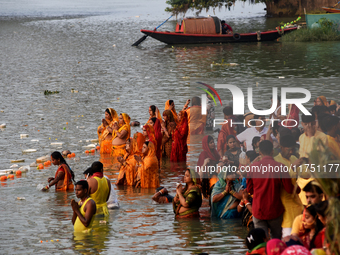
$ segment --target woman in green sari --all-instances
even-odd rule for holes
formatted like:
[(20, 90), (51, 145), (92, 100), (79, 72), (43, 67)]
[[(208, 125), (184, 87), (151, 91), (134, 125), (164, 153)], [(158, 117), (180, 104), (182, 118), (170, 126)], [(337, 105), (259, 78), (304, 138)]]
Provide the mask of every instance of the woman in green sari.
[(243, 187), (240, 182), (236, 177), (236, 172), (233, 172), (232, 168), (228, 169), (228, 167), (226, 172), (222, 171), (218, 176), (219, 181), (215, 185), (212, 191), (211, 198), (212, 196), (212, 202), (211, 213), (212, 217), (215, 217), (223, 219), (230, 219), (240, 217), (240, 215), (237, 211), (237, 206), (242, 198), (242, 193)]
[(188, 218), (199, 217), (199, 209), (202, 203), (202, 196), (200, 188), (196, 183), (196, 173), (187, 169), (184, 176), (184, 183), (186, 183), (185, 189), (180, 183), (176, 189), (176, 195), (173, 200), (173, 207), (175, 215), (175, 218)]

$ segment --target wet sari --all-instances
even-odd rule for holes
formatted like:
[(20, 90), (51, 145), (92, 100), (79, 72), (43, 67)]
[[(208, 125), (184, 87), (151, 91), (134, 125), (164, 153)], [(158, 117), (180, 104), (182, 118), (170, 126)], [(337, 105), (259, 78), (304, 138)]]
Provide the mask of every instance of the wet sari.
[(136, 175), (136, 187), (147, 188), (158, 188), (160, 184), (159, 176), (159, 172), (158, 161), (156, 155), (155, 147), (153, 143), (153, 142), (150, 141), (148, 145), (148, 155), (143, 158), (141, 163), (139, 167), (138, 168)]
[(136, 155), (137, 146), (137, 142), (132, 139), (130, 141), (130, 145), (131, 151), (130, 153), (126, 152), (126, 153), (123, 158), (124, 158), (125, 162), (121, 165), (119, 172), (119, 174), (117, 180), (116, 185), (122, 185), (131, 186), (134, 184), (135, 172), (135, 166), (137, 165), (137, 161), (135, 160), (134, 155)]
[(156, 120), (153, 127), (154, 127), (155, 137), (155, 138), (157, 142), (156, 150), (156, 154), (157, 158), (159, 161), (160, 162), (162, 151), (162, 140), (163, 136), (161, 132), (161, 123), (157, 118)]
[(57, 178), (59, 172), (63, 172), (64, 174), (64, 178), (63, 185), (57, 187), (57, 184), (55, 185), (56, 191), (67, 191), (74, 190), (74, 186), (72, 182), (72, 176), (67, 165), (65, 164), (61, 164), (58, 168), (57, 172), (56, 170), (55, 178)]
[[(157, 140), (156, 140), (154, 128), (152, 125), (147, 125), (149, 124), (143, 126), (143, 128), (145, 128), (147, 133), (148, 139), (145, 139), (145, 141), (149, 141), (153, 143), (155, 147), (155, 150), (157, 150)], [(156, 155), (156, 156), (159, 161), (161, 159), (157, 157), (157, 151), (156, 152), (155, 151)]]
[[(114, 123), (114, 122), (118, 121), (118, 117), (117, 113), (114, 109), (110, 108), (108, 108), (111, 116), (112, 117), (112, 121), (106, 120), (108, 122), (108, 126), (106, 127), (102, 124), (97, 128), (97, 132), (100, 146), (100, 153), (103, 154), (110, 154), (112, 151), (112, 136), (114, 135), (113, 133), (111, 137), (107, 127), (108, 127), (112, 128)], [(100, 133), (99, 130), (101, 128), (103, 129)]]
[(134, 147), (135, 145), (135, 154), (141, 156), (142, 156), (142, 148), (145, 141), (145, 138), (142, 133), (136, 132), (133, 137), (133, 142), (135, 143)]
[[(127, 132), (126, 139), (127, 141), (130, 137), (131, 132), (130, 123), (130, 116), (125, 113), (123, 113), (121, 114), (124, 120), (125, 124), (120, 127), (118, 131), (118, 132), (122, 132), (124, 130), (128, 131)], [(112, 145), (111, 143), (112, 150), (111, 157), (113, 157), (124, 156), (125, 152), (125, 143), (121, 145)], [(117, 137), (117, 136), (116, 132), (113, 136), (112, 141)]]
[(188, 115), (188, 121), (189, 131), (189, 135), (194, 135), (203, 134), (204, 132), (205, 127), (206, 123), (206, 115), (202, 115), (201, 112), (201, 106), (193, 106), (189, 108), (186, 111)]
[[(286, 119), (285, 124), (289, 129), (291, 129), (296, 125), (296, 128), (299, 124), (299, 109), (295, 104), (291, 104), (290, 106), (289, 104), (289, 112)], [(297, 125), (295, 124), (297, 123)], [(293, 121), (294, 120), (296, 121)]]
[[(178, 116), (175, 109), (173, 108), (171, 111), (172, 114), (175, 122), (176, 122), (177, 125), (179, 122)], [(165, 106), (165, 110), (170, 110), (170, 106), (169, 102), (171, 100), (168, 100), (167, 102), (166, 100)]]
[[(211, 210), (211, 216), (223, 219), (229, 219), (236, 218), (240, 215), (237, 211), (237, 208), (231, 209), (229, 209), (231, 205), (235, 204), (234, 203), (237, 199), (229, 193), (219, 201), (215, 203), (212, 203)], [(226, 176), (226, 172), (221, 172), (218, 176), (219, 181), (216, 183), (213, 189), (211, 195), (212, 200), (214, 196), (221, 193), (225, 190), (226, 186), (226, 181), (225, 183)], [(235, 192), (239, 192), (243, 187), (238, 181), (239, 180), (235, 180), (234, 182), (233, 180), (233, 188), (232, 188)]]
[(168, 121), (164, 122), (166, 130), (167, 130), (169, 137), (164, 133), (163, 135), (162, 142), (162, 156), (165, 157), (170, 158), (172, 149), (173, 137), (173, 133), (176, 127), (176, 123), (175, 122), (172, 114), (170, 110), (167, 110), (163, 112), (163, 115), (167, 116), (167, 120)]
[[(201, 207), (202, 203), (202, 196), (200, 187), (196, 184), (196, 178), (192, 179), (195, 185), (188, 190), (186, 185), (183, 191), (183, 197), (185, 198), (186, 202), (189, 206), (189, 209), (181, 213), (179, 213), (181, 206), (179, 199), (176, 203), (174, 199), (173, 202), (173, 208), (175, 215), (175, 219), (182, 218), (192, 218), (199, 217), (199, 208)], [(178, 196), (176, 193), (176, 197), (178, 198)]]
[(186, 162), (186, 157), (188, 150), (187, 142), (188, 132), (189, 127), (188, 126), (188, 119), (187, 112), (183, 111), (181, 121), (178, 125), (173, 133), (173, 141), (170, 159), (170, 161), (175, 162)]

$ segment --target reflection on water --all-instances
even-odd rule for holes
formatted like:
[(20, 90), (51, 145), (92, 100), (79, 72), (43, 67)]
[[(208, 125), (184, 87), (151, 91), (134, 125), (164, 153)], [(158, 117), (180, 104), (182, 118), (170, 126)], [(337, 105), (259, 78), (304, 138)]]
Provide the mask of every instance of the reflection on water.
[[(237, 85), (244, 90), (253, 86), (255, 106), (268, 107), (264, 101), (271, 96), (271, 87), (304, 87), (311, 91), (313, 98), (322, 93), (331, 99), (337, 99), (334, 92), (337, 87), (340, 51), (339, 42), (282, 44), (277, 42), (213, 45), (181, 45), (173, 47), (165, 45), (149, 38), (137, 49), (129, 46), (143, 35), (138, 31), (142, 28), (153, 28), (167, 18), (168, 14), (164, 13), (165, 1), (152, 0), (144, 1), (94, 1), (82, 1), (81, 7), (71, 6), (78, 1), (67, 2), (63, 8), (55, 0), (39, 11), (33, 5), (39, 6), (41, 0), (8, 2), (0, 0), (1, 11), (0, 34), (1, 38), (0, 51), (0, 124), (6, 123), (7, 127), (0, 132), (0, 162), (3, 169), (10, 168), (10, 160), (24, 158), (25, 162), (18, 165), (30, 164), (37, 158), (57, 150), (68, 149), (76, 153), (76, 158), (67, 160), (79, 180), (83, 178), (82, 174), (93, 161), (101, 159), (105, 166), (105, 174), (115, 182), (118, 171), (111, 159), (97, 154), (86, 155), (84, 146), (90, 144), (90, 140), (96, 138), (96, 130), (107, 107), (112, 107), (118, 112), (126, 112), (135, 120), (145, 123), (148, 118), (148, 106), (155, 103), (162, 112), (165, 101), (173, 99), (179, 110), (189, 97), (200, 95), (196, 82), (201, 81), (209, 84), (226, 83)], [(106, 224), (97, 223), (95, 231), (88, 236), (78, 239), (73, 234), (71, 200), (75, 198), (75, 193), (55, 193), (53, 189), (45, 193), (36, 190), (36, 185), (46, 183), (47, 178), (55, 174), (56, 166), (39, 171), (35, 169), (19, 178), (0, 183), (0, 244), (3, 253), (19, 253), (23, 254), (48, 253), (125, 253), (188, 254), (201, 252), (235, 254), (244, 254), (245, 250), (243, 243), (246, 231), (238, 220), (212, 221), (209, 216), (209, 205), (204, 201), (200, 220), (174, 220), (172, 205), (154, 205), (151, 200), (154, 190), (117, 187), (117, 193), (121, 209), (112, 211)], [(225, 19), (239, 32), (265, 30), (275, 28), (281, 20), (263, 18), (264, 12), (255, 6), (236, 7), (234, 12), (219, 12), (218, 16)], [(161, 170), (162, 184), (174, 195), (176, 182), (182, 182), (184, 168), (195, 166), (201, 147), (201, 136), (193, 137), (189, 144), (188, 164), (174, 164), (163, 160)], [(232, 99), (228, 91), (218, 90), (224, 106)], [(210, 66), (214, 63), (238, 63), (238, 67)], [(175, 21), (170, 21), (163, 26), (164, 31), (174, 29)], [(44, 90), (59, 90), (59, 94), (44, 96)], [(222, 106), (216, 105), (216, 117), (222, 117)], [(38, 149), (33, 154), (22, 154), (22, 149)], [(29, 134), (28, 138), (20, 139), (20, 134)], [(50, 145), (53, 142), (63, 142), (61, 146)], [(70, 10), (67, 17), (63, 17), (65, 9)], [(141, 131), (139, 127), (134, 127), (131, 132)], [(89, 13), (98, 16), (83, 16)], [(80, 93), (71, 93), (72, 88)], [(26, 200), (15, 200), (23, 196)], [(253, 11), (250, 15), (245, 11)], [(52, 8), (57, 3), (58, 8)]]

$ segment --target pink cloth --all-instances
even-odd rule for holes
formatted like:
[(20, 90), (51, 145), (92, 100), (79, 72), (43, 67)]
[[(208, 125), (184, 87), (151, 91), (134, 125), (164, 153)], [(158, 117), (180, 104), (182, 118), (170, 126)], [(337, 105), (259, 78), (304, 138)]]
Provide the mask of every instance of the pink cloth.
[(291, 246), (285, 249), (281, 255), (311, 255), (310, 251), (303, 246), (298, 245), (295, 245)]
[(209, 147), (208, 140), (209, 135), (206, 135), (202, 140), (202, 146), (203, 150), (200, 155), (197, 164), (197, 166), (202, 166), (206, 158), (209, 158), (214, 161), (219, 161), (220, 157), (220, 156), (217, 151), (215, 147), (213, 151), (211, 151)]
[(281, 255), (281, 254), (287, 247), (287, 246), (284, 242), (279, 239), (272, 239), (266, 243), (266, 249), (267, 255)]

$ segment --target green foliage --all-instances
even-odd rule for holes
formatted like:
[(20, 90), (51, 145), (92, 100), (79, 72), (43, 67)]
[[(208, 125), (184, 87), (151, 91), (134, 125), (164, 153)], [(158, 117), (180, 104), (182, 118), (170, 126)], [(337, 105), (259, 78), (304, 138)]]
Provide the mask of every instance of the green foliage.
[[(203, 9), (204, 9), (208, 11), (211, 7), (212, 9), (219, 8), (224, 8), (222, 7), (230, 8), (230, 6), (236, 1), (234, 0), (167, 0), (166, 3), (172, 7), (166, 7), (165, 11), (170, 12), (174, 14), (185, 13), (190, 9), (192, 10), (196, 10), (198, 15)], [(241, 1), (245, 1), (247, 0), (243, 0)]]
[(313, 28), (309, 29), (300, 29), (296, 31), (294, 31), (282, 37), (282, 42), (309, 42), (330, 41), (339, 41), (340, 39), (340, 35), (337, 30), (337, 24), (335, 24), (331, 21), (326, 19), (327, 18), (322, 18), (316, 23), (318, 23), (318, 27)]
[(60, 92), (58, 91), (53, 91), (45, 90), (44, 93), (44, 95), (57, 94)]
[(315, 166), (323, 166), (327, 166), (325, 171), (315, 171), (312, 175), (318, 181), (322, 188), (325, 194), (328, 198), (329, 204), (327, 216), (326, 235), (328, 242), (330, 245), (331, 254), (338, 255), (340, 254), (339, 246), (340, 242), (340, 201), (339, 197), (340, 185), (340, 175), (338, 172), (336, 178), (329, 178), (330, 170), (334, 175), (335, 169), (334, 165), (340, 163), (339, 160), (334, 160), (334, 156), (327, 146), (326, 146), (319, 140), (314, 143), (313, 148), (309, 156), (310, 156), (311, 164), (315, 164)]

